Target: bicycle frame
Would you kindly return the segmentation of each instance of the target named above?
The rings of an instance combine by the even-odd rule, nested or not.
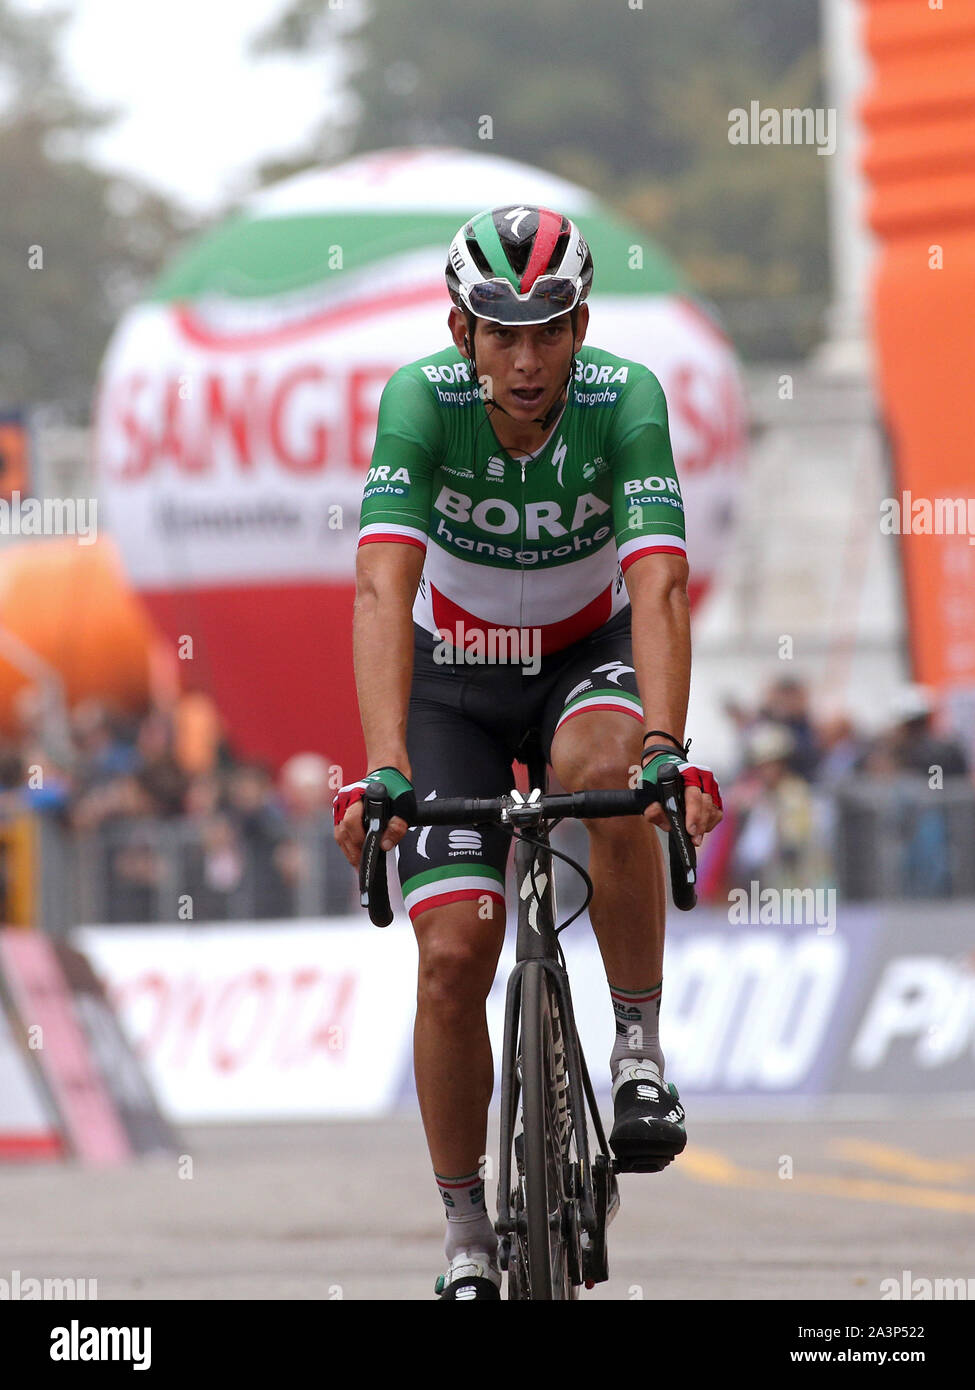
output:
[[[591,1245],[583,1253],[585,1279],[590,1284],[605,1278],[605,1231],[619,1204],[603,1127],[577,1033],[567,974],[560,962],[555,927],[557,919],[552,857],[548,850],[548,823],[543,821],[531,832],[542,848],[520,839],[516,842],[515,875],[518,897],[518,918],[515,965],[507,984],[503,1044],[498,1210],[495,1228],[501,1238],[500,1257],[502,1268],[507,1268],[511,1237],[518,1229],[519,1220],[511,1211],[512,1156],[520,1092],[516,1074],[521,1008],[522,975],[529,960],[542,963],[553,989],[559,1013],[568,1072],[570,1112],[574,1117],[581,1193],[580,1221]],[[547,767],[537,747],[528,753],[529,785],[543,793],[547,785]],[[599,1146],[595,1164],[590,1160],[587,1108]]]
[[[508,983],[504,1029],[497,1232],[500,1237],[499,1262],[508,1270],[513,1236],[539,1246],[538,1206],[525,1214],[512,1212],[512,1159],[520,1097],[526,1089],[524,1076],[519,1080],[517,1062],[520,1047],[524,1066],[525,1038],[538,1038],[523,1029],[526,970],[532,994],[543,975],[548,988],[549,1028],[557,1016],[566,1068],[575,1155],[566,1166],[565,1145],[560,1140],[562,1212],[571,1201],[574,1239],[566,1254],[570,1286],[591,1286],[608,1278],[605,1232],[619,1205],[616,1175],[620,1165],[612,1160],[578,1037],[567,974],[559,959],[551,849],[548,839],[551,824],[565,817],[582,819],[642,814],[653,801],[663,806],[669,823],[671,884],[675,906],[688,911],[696,901],[696,857],[684,823],[683,781],[676,766],[662,768],[655,787],[545,795],[547,766],[540,749],[536,730],[517,755],[527,765],[533,789],[527,799],[519,793],[489,798],[432,798],[408,810],[411,824],[469,825],[500,824],[532,832],[518,836],[515,861],[519,897],[516,962]],[[379,845],[391,813],[392,799],[382,782],[372,782],[363,793],[364,842],[359,868],[360,900],[375,925],[385,927],[392,921],[384,856]],[[532,1042],[532,1077],[538,1079],[539,1052]],[[536,1115],[541,1095],[532,1081],[532,1113]],[[590,1156],[589,1122],[599,1145],[597,1154]],[[534,1120],[527,1126],[533,1145],[539,1132]],[[537,1172],[538,1151],[534,1149],[531,1172]]]

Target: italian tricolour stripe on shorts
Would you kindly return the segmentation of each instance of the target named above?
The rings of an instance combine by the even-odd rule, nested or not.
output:
[[[426,870],[408,879],[403,886],[404,902],[412,921],[418,913],[456,901],[478,899],[485,895],[504,908],[504,878],[496,871],[481,863],[460,862],[440,868]]]
[[[599,710],[616,711],[627,714],[641,721],[643,717],[642,703],[637,696],[622,690],[608,688],[589,691],[569,702],[563,711],[556,725],[556,731],[569,719],[578,714]]]
[[[360,546],[368,543],[382,542],[405,543],[417,546],[425,551],[427,547],[427,535],[423,530],[399,524],[389,523],[371,523],[361,528],[358,542]]]
[[[641,535],[625,542],[618,548],[618,557],[621,569],[625,573],[629,565],[644,554],[657,553],[670,553],[686,556],[686,545],[683,539],[670,533],[655,533]]]

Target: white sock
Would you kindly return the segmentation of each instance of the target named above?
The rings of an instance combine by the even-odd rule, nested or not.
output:
[[[435,1176],[446,1209],[447,1229],[444,1249],[449,1261],[462,1250],[483,1250],[494,1262],[497,1250],[497,1236],[486,1210],[484,1181],[479,1171],[457,1177]]]

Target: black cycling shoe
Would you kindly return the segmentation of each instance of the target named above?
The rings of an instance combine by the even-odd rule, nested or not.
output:
[[[465,1251],[454,1257],[446,1274],[437,1278],[435,1290],[441,1300],[470,1301],[499,1301],[501,1297],[500,1290],[500,1273],[485,1252],[476,1250],[471,1252]]]
[[[645,1061],[623,1063],[614,1086],[615,1123],[609,1141],[615,1155],[619,1172],[657,1172],[667,1166],[686,1146],[685,1113],[675,1085],[661,1081],[655,1064]]]

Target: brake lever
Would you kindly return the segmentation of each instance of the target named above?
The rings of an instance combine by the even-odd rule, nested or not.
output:
[[[385,852],[381,848],[381,842],[390,818],[391,797],[382,782],[369,783],[363,797],[363,822],[366,832],[359,867],[360,904],[368,910],[370,919],[377,927],[386,927],[393,921],[393,914],[390,906]]]
[[[670,828],[668,839],[672,893],[675,906],[680,910],[688,911],[697,904],[696,881],[696,850],[686,830],[685,821],[684,779],[675,765],[671,764],[661,768],[656,780],[662,795],[661,803],[667,815]]]

